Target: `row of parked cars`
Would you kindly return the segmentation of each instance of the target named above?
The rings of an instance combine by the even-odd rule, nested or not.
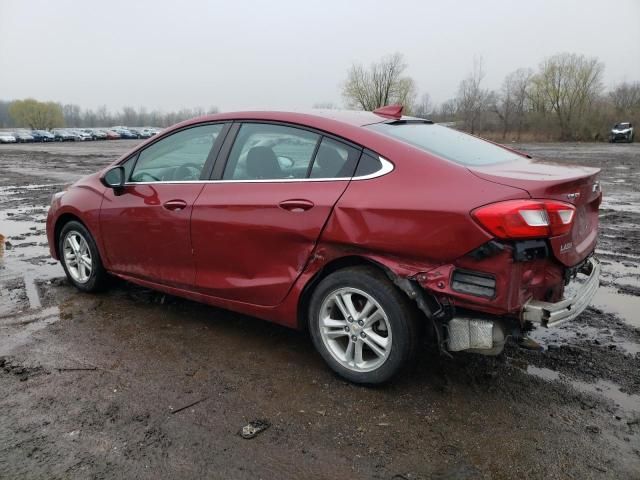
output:
[[[109,128],[57,128],[50,131],[44,130],[35,130],[19,129],[11,131],[4,131],[0,132],[0,143],[21,143],[34,142],[67,141],[104,140],[125,139],[143,139],[148,138],[158,133],[161,129],[153,127],[132,127],[116,126]]]

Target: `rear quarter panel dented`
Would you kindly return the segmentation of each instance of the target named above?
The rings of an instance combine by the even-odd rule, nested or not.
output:
[[[392,268],[396,274],[406,274],[408,264],[416,273],[441,264],[450,263],[493,238],[471,218],[469,212],[478,206],[498,201],[519,198],[530,198],[523,190],[486,181],[472,174],[465,168],[438,158],[429,156],[415,149],[410,157],[390,159],[395,165],[395,170],[384,176],[367,180],[353,180],[336,205],[321,238],[322,244],[347,245],[358,248],[365,256],[388,257],[393,259],[390,264],[403,264],[396,269]]]

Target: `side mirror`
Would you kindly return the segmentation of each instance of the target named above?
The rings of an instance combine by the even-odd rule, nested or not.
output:
[[[105,186],[113,189],[115,194],[118,195],[121,193],[124,188],[125,180],[125,170],[123,166],[117,166],[110,169],[102,176],[101,181]]]

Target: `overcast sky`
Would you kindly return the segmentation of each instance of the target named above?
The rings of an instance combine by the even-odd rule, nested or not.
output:
[[[263,1],[117,0],[83,1],[61,0],[0,0],[0,100],[32,97],[94,108],[104,104],[114,111],[126,105],[164,110],[216,106],[223,110],[262,108],[308,108],[318,102],[342,103],[340,88],[350,64],[357,62],[367,64],[388,53],[401,52],[409,66],[407,71],[415,80],[420,92],[428,92],[437,103],[454,96],[459,82],[472,68],[474,57],[482,56],[486,72],[485,87],[498,88],[505,74],[520,67],[535,67],[546,57],[563,50],[597,57],[605,63],[605,84],[640,80],[640,0],[415,1],[277,0]]]

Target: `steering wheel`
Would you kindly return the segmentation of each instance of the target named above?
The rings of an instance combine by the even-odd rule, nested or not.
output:
[[[172,178],[174,180],[199,180],[202,166],[194,163],[186,163],[179,166],[173,171]]]

